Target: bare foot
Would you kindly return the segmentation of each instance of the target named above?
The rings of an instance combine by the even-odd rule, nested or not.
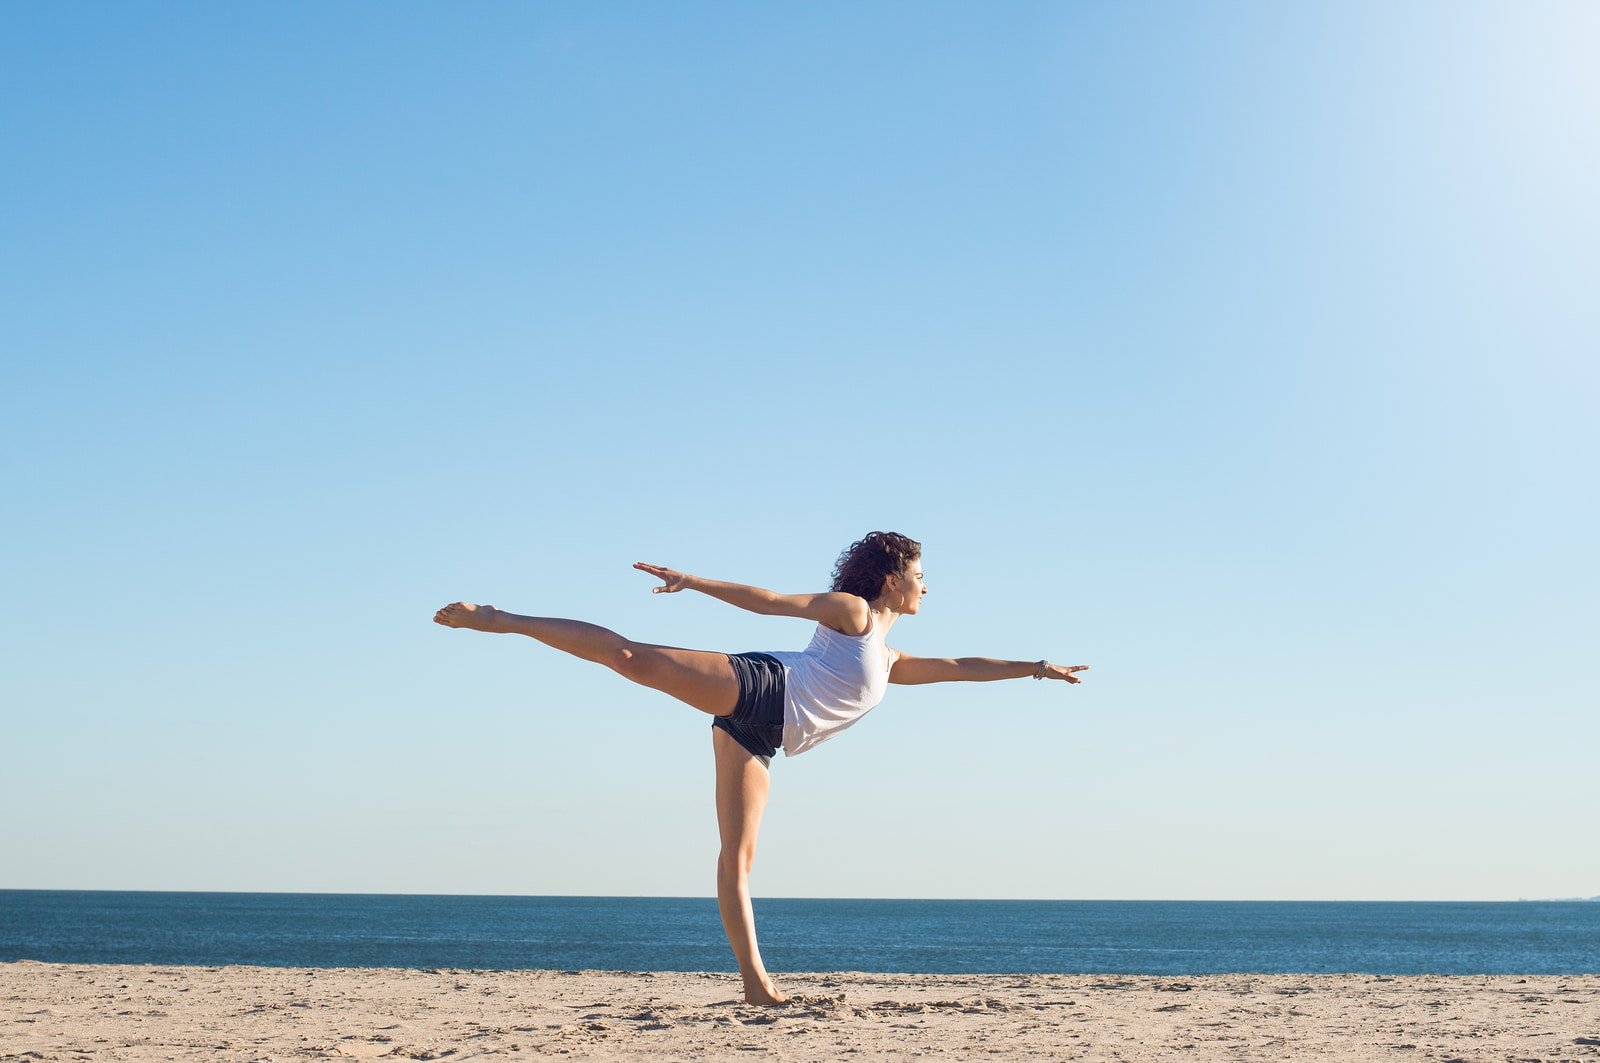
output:
[[[749,1004],[766,1005],[772,1006],[785,1004],[790,1002],[790,997],[779,993],[771,982],[767,981],[763,983],[754,985],[747,985],[745,989],[745,1002]]]
[[[445,606],[437,611],[433,619],[435,623],[454,628],[465,628],[482,631],[496,631],[499,612],[493,606],[479,605],[463,602],[457,602]]]

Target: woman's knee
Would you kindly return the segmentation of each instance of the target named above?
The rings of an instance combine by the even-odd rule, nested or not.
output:
[[[753,866],[754,846],[741,846],[730,850],[725,848],[719,853],[718,864],[718,877],[725,876],[742,879],[748,877]]]
[[[625,677],[636,681],[642,678],[647,668],[647,659],[636,645],[628,640],[622,638],[617,645],[607,650],[602,662],[612,669]]]

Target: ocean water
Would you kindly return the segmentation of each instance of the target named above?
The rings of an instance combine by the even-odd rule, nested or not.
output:
[[[1600,973],[1600,902],[1433,903],[874,900],[756,899],[756,914],[764,959],[772,971],[823,971],[1200,975],[1214,973],[1533,974]],[[734,970],[713,899],[689,898],[528,897],[57,891],[0,890],[0,961],[30,959],[55,962],[507,969]]]

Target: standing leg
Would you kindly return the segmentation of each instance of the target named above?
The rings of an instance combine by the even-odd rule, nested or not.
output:
[[[522,616],[487,606],[458,602],[439,609],[433,620],[441,625],[497,633],[523,634],[562,651],[608,667],[636,683],[662,691],[710,715],[725,716],[733,711],[739,696],[738,679],[726,654],[634,642],[609,629],[576,620]]]
[[[760,959],[748,883],[759,827],[769,791],[769,770],[721,728],[712,728],[716,767],[716,804],[721,845],[717,866],[717,896],[722,921],[742,976],[746,1003],[779,1004],[789,999],[776,990]]]

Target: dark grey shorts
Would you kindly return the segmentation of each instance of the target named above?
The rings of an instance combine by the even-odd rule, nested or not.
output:
[[[727,655],[739,680],[740,695],[733,711],[729,716],[713,718],[712,726],[723,730],[767,767],[783,742],[785,679],[783,664],[767,653],[753,652]]]

